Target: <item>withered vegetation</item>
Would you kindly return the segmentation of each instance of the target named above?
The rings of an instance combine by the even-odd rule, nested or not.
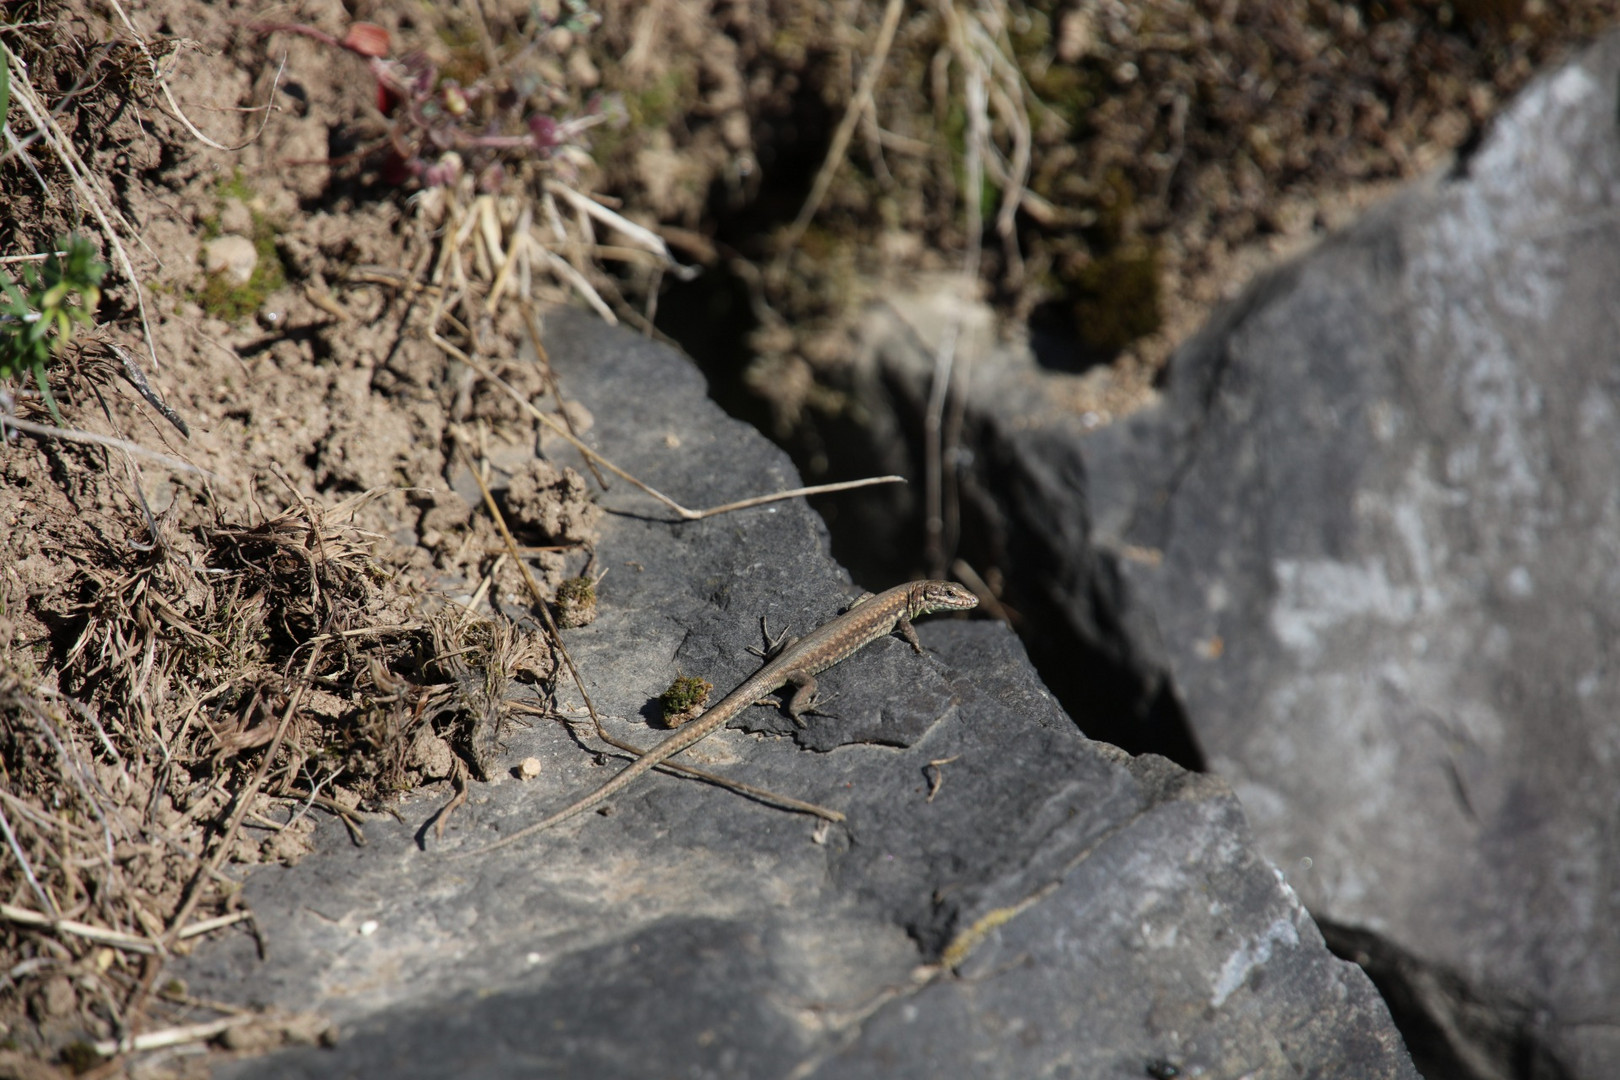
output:
[[[0,926],[11,975],[3,994],[41,1019],[75,1020],[79,1004],[117,1034],[145,1007],[159,958],[238,911],[238,882],[222,870],[227,864],[294,860],[307,850],[312,805],[340,814],[363,843],[360,810],[431,779],[463,780],[458,745],[475,765],[486,758],[516,678],[535,682],[551,674],[550,652],[508,624],[443,608],[427,618],[409,581],[376,553],[381,539],[347,520],[372,492],[323,510],[306,502],[256,522],[214,521],[182,534],[159,525],[156,543],[133,547],[129,535],[79,535],[72,583],[45,618],[58,662],[54,687],[16,651],[0,656],[0,827],[12,857],[0,865],[7,919]]]
[[[747,312],[717,320],[706,302],[666,305],[746,336],[783,430],[848,402],[827,380],[848,349],[847,315],[902,274],[963,273],[1018,318],[1050,308],[1117,369],[1122,409],[1149,383],[1175,337],[1235,279],[1233,255],[1264,237],[1305,237],[1335,224],[1323,194],[1344,180],[1396,181],[1472,138],[1536,66],[1620,12],[1617,0],[1512,0],[1448,4],[963,1],[714,5],[705,0],[511,0],[369,8],[364,22],[336,4],[264,12],[234,3],[22,0],[0,26],[12,98],[0,160],[0,274],[66,235],[92,236],[108,269],[91,330],[51,362],[50,387],[72,429],[55,429],[41,394],[0,384],[0,1037],[77,1069],[153,1034],[263,1047],[275,1038],[319,1038],[319,1025],[289,1024],[254,1043],[235,1014],[193,999],[164,973],[164,959],[248,915],[238,893],[242,865],[300,858],[319,815],[335,815],[363,843],[367,815],[413,785],[441,784],[440,826],[472,774],[488,774],[501,725],[515,708],[542,709],[555,660],[542,634],[474,613],[486,596],[506,607],[533,580],[515,567],[533,556],[548,584],[590,573],[591,514],[580,477],[533,474],[505,493],[516,540],[449,488],[464,450],[484,468],[504,445],[530,447],[541,427],[688,521],[758,503],[691,509],[647,488],[581,442],[589,412],[564,404],[550,368],[517,356],[522,340],[539,349],[538,305],[570,298],[651,332],[660,283],[692,276],[668,249],[744,286]],[[261,285],[213,305],[206,242],[234,237],[253,252]]]

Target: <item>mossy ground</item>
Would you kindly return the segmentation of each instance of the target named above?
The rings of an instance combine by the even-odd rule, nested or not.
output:
[[[208,275],[205,284],[190,297],[209,315],[229,323],[237,323],[259,311],[267,296],[286,284],[286,272],[276,241],[279,230],[269,216],[255,206],[254,193],[240,171],[236,170],[218,185],[216,195],[221,205],[227,200],[237,200],[246,207],[251,217],[251,235],[256,257],[253,273],[246,283],[234,283],[226,272]],[[201,221],[201,236],[205,242],[220,237],[222,212],[217,210]]]

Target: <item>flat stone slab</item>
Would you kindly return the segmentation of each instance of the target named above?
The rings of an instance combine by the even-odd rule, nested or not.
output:
[[[401,823],[369,821],[364,849],[325,825],[318,850],[294,868],[263,868],[246,885],[266,954],[244,933],[207,944],[178,969],[196,996],[331,1015],[345,1034],[336,1048],[292,1050],[222,1066],[220,1077],[1008,1076],[1193,1075],[1416,1077],[1382,1002],[1360,969],[1333,957],[1294,893],[1255,851],[1237,801],[1222,783],[1086,740],[1037,680],[1014,636],[999,624],[934,618],[919,625],[925,657],[893,637],[823,675],[823,714],[790,739],[786,719],[765,707],[687,752],[694,764],[846,813],[838,826],[784,812],[693,781],[654,774],[611,802],[611,815],[588,814],[488,856],[455,858],[591,791],[622,764],[602,765],[558,722],[512,732],[503,764],[538,756],[540,777],[477,785],[440,844],[426,827],[438,801],[406,799]],[[645,724],[653,701],[677,672],[704,675],[723,693],[753,671],[760,619],[800,632],[837,612],[855,591],[827,556],[823,523],[799,501],[682,523],[625,484],[603,495],[601,617],[565,637],[598,708],[619,733],[649,747],[662,735]],[[548,320],[548,347],[567,391],[593,413],[592,443],[637,476],[691,505],[710,505],[798,483],[783,454],[711,405],[692,366],[674,352],[569,311]],[[577,714],[577,692],[560,684],[562,708]]]

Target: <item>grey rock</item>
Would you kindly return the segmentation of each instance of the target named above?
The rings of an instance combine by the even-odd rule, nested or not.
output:
[[[1620,713],[1620,221],[1620,37],[1611,37],[1527,89],[1457,172],[1411,190],[1314,252],[1259,282],[1174,357],[1162,403],[1124,423],[1096,430],[1053,405],[1058,396],[1024,351],[986,348],[970,378],[973,466],[966,482],[987,560],[1009,568],[1008,595],[1046,642],[1107,657],[1148,700],[1172,699],[1186,714],[1212,770],[1232,783],[1263,845],[1342,952],[1365,960],[1422,1039],[1412,1050],[1429,1075],[1610,1077],[1620,1070]],[[872,340],[876,367],[890,380],[919,385],[929,354],[902,338],[929,320],[899,301]]]
[[[1154,1062],[1194,1075],[1416,1077],[1381,1000],[1360,970],[1332,956],[1293,893],[1255,852],[1237,802],[1222,783],[1085,740],[1034,676],[1015,637],[996,623],[933,619],[918,627],[930,654],[919,658],[898,638],[879,642],[822,677],[826,712],[795,742],[736,730],[718,733],[689,754],[707,767],[844,811],[847,823],[829,828],[691,781],[653,775],[614,802],[611,816],[589,815],[486,857],[455,857],[585,793],[610,775],[556,722],[513,733],[507,757],[541,759],[539,779],[478,785],[440,845],[428,827],[436,802],[407,800],[402,824],[371,820],[364,849],[324,826],[317,851],[294,868],[257,871],[245,887],[266,947],[262,960],[245,934],[209,944],[179,967],[195,996],[328,1014],[344,1031],[335,1049],[295,1049],[220,1067],[223,1077],[637,1076],[1140,1076]],[[850,588],[827,554],[823,524],[800,503],[783,503],[696,522],[676,522],[645,497],[620,484],[604,497],[600,617],[566,639],[607,722],[649,746],[659,733],[636,730],[676,671],[702,672],[724,690],[751,671],[760,615],[799,630],[832,614]],[[711,406],[691,365],[668,350],[570,312],[550,319],[547,345],[566,386],[597,418],[591,437],[622,466],[691,504],[711,505],[797,482],[783,455]],[[748,726],[786,730],[762,708]]]
[[[1620,892],[1616,892],[1620,674],[1613,661],[1620,627],[1620,314],[1613,297],[1620,274],[1620,135],[1615,114],[1620,37],[1531,86],[1457,176],[1388,206],[1330,246],[1265,283],[1226,323],[1178,356],[1165,416],[1127,434],[1136,444],[1165,440],[1168,467],[1129,494],[1097,493],[1121,540],[1164,553],[1160,566],[1121,563],[1153,617],[1171,671],[1213,768],[1233,783],[1266,847],[1313,911],[1335,924],[1371,932],[1440,973],[1457,973],[1476,999],[1502,1001],[1498,1039],[1522,1038],[1575,1076],[1610,1076],[1620,1069]],[[1519,1076],[1513,1061],[1498,1059],[1472,1076]],[[1431,1019],[1450,1028],[1460,1005],[1436,1005]]]

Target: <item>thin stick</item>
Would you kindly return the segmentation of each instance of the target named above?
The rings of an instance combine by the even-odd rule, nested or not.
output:
[[[527,558],[549,553],[576,550],[584,546],[583,541],[564,545],[519,545],[516,552],[523,557]],[[485,554],[507,553],[507,549],[504,544],[498,545],[486,545]]]
[[[641,248],[599,244],[591,246],[591,254],[595,259],[631,263],[664,271],[670,269],[670,264],[656,255]],[[685,270],[693,267],[680,267]]]
[[[467,602],[458,625],[458,629],[464,628],[468,620],[475,616],[477,608],[491,588],[501,567],[509,556],[508,552],[503,548],[488,572],[482,579],[475,592]]]
[[[529,592],[559,648],[592,718],[600,730],[600,722],[597,712],[571,659],[561,641],[560,635],[553,621],[543,593],[534,579],[526,561],[516,555],[512,556],[520,571]],[[517,546],[493,497],[467,447],[465,432],[454,426],[452,430],[457,436],[457,448],[480,489],[484,502],[505,542],[508,554],[512,554]]]
[[[22,152],[36,140],[35,136],[21,141],[16,138],[8,124],[0,125],[0,134],[4,135],[10,150],[0,155],[0,165],[14,157],[19,157],[32,176],[42,192],[48,196],[50,192],[50,188],[28,155]]]
[[[53,817],[31,806],[4,789],[0,789],[0,799],[41,828],[73,834],[84,840],[95,841],[95,836],[90,831],[60,818]]]
[[[130,382],[143,397],[186,437],[190,437],[189,428],[182,418],[152,390],[148,381],[131,354],[115,342],[109,340],[104,343],[120,360],[126,380]]]
[[[285,795],[277,795],[272,797],[290,801],[305,800],[308,804],[321,806],[339,816],[346,816],[359,821],[357,808],[346,806],[334,799],[315,792],[306,792],[300,789],[288,788]]]
[[[466,440],[458,437],[457,446],[480,489],[486,506],[522,572],[527,587],[586,705],[598,738],[616,748],[640,757],[646,752],[610,735],[605,729],[556,626],[543,595],[524,561],[515,555],[516,544],[493,497],[466,448]],[[682,773],[762,801],[836,822],[846,820],[842,813],[673,762],[665,761],[656,766],[666,772]]]
[[[999,599],[980,575],[963,558],[955,558],[951,565],[951,573],[970,588],[980,599],[981,606],[994,618],[1010,625],[1017,625],[1014,615]]]
[[[2,810],[0,813],[0,828],[4,833],[6,841],[18,859],[28,881],[43,907],[53,912],[57,910],[55,903],[42,887],[13,832]]]
[[[860,119],[872,107],[872,95],[892,44],[904,5],[903,0],[889,0],[873,51],[856,92],[851,100],[829,147],[826,158],[813,183],[811,191],[798,216],[787,231],[782,250],[784,256],[796,246],[825,196],[833,177],[843,160],[853,133]]]
[[[550,361],[548,352],[543,345],[539,319],[532,304],[525,300],[521,305],[525,327],[547,386],[557,404],[559,413],[572,436],[577,440],[579,435],[560,389],[560,385]],[[586,462],[593,476],[604,490],[608,490],[610,486],[602,475],[595,462],[587,457]]]
[[[63,724],[63,735],[56,732],[56,721],[48,712],[32,700],[24,700],[24,706],[58,756],[62,769],[75,784],[93,814],[101,825],[108,864],[112,864],[114,846],[109,825],[96,793],[110,800],[98,779],[83,766],[71,736],[71,729]],[[96,787],[96,792],[91,792],[91,786]],[[53,910],[55,905],[46,904]]]
[[[700,271],[700,267],[682,265],[675,260],[664,239],[657,234],[616,213],[588,196],[576,191],[557,181],[548,179],[545,183],[546,193],[560,196],[578,211],[601,222],[656,257],[681,281],[691,281]],[[593,244],[593,250],[599,255],[620,249],[603,247]]]
[[[0,256],[0,265],[6,265],[14,263],[42,261],[52,257],[63,258],[67,256],[67,251],[56,251],[54,252],[43,252],[39,253],[7,256]]]
[[[236,146],[226,146],[207,137],[190,121],[178,104],[162,74],[160,66],[149,50],[143,38],[133,25],[118,0],[111,0],[111,4],[130,33],[151,67],[154,79],[158,84],[175,115],[191,134],[209,147],[228,152],[241,150],[259,138],[267,124],[276,89],[287,61],[284,55],[274,80],[265,107],[265,117],[258,131],[243,143]]]
[[[367,627],[320,634],[311,637],[308,643],[312,644],[317,641],[361,637],[375,634],[380,635],[402,634],[414,632],[426,628],[426,623],[410,623],[397,626],[385,626]]]
[[[488,368],[449,343],[435,337],[435,342],[509,395],[532,416],[572,445],[584,455],[668,507],[684,520],[698,520],[732,511],[797,497],[824,494],[886,483],[905,483],[905,477],[893,475],[792,489],[699,510],[689,509],[636,478],[587,446],[549,416],[533,406],[522,394]]]
[[[252,911],[241,910],[233,913],[199,921],[185,928],[178,936],[182,940],[202,935],[252,918]]]
[[[443,291],[439,285],[419,282],[402,273],[378,267],[360,267],[345,273],[343,281],[383,285],[401,290],[410,295],[420,292],[439,293]]]
[[[128,951],[151,955],[163,953],[162,944],[151,939],[94,926],[72,920],[58,919],[9,904],[0,903],[0,916],[21,925],[49,928]]]
[[[953,381],[955,354],[962,323],[961,310],[949,323],[937,350],[924,427],[925,505],[925,563],[934,576],[943,576],[948,557],[946,531],[943,416]],[[964,158],[967,251],[964,255],[963,276],[964,286],[977,282],[982,246],[983,221],[981,206],[984,177],[983,149],[990,140],[986,83],[982,66],[968,62],[976,58],[963,46],[966,83],[968,129]],[[942,13],[951,25],[953,42],[962,32],[953,9],[942,0]]]
[[[842,812],[804,801],[678,763],[665,761],[654,767],[669,773],[679,773],[712,785],[724,788],[752,799],[784,809],[817,817],[830,822],[841,822],[847,819]],[[637,758],[648,752],[603,731],[598,731],[598,736],[606,743]]]
[[[542,245],[530,233],[520,235],[560,279],[573,287],[608,324],[617,325],[618,319],[610,307],[586,278],[571,264]]]
[[[494,315],[498,307],[500,296],[506,291],[512,270],[521,262],[523,245],[521,241],[513,244],[503,260],[491,286],[485,305],[487,315]],[[532,219],[532,205],[525,202],[513,232],[520,235],[527,235]]]
[[[121,1053],[142,1052],[211,1039],[234,1027],[240,1026],[255,1019],[254,1014],[246,1013],[206,1022],[175,1027],[119,1040],[102,1040],[92,1044],[96,1054],[109,1058]]]

